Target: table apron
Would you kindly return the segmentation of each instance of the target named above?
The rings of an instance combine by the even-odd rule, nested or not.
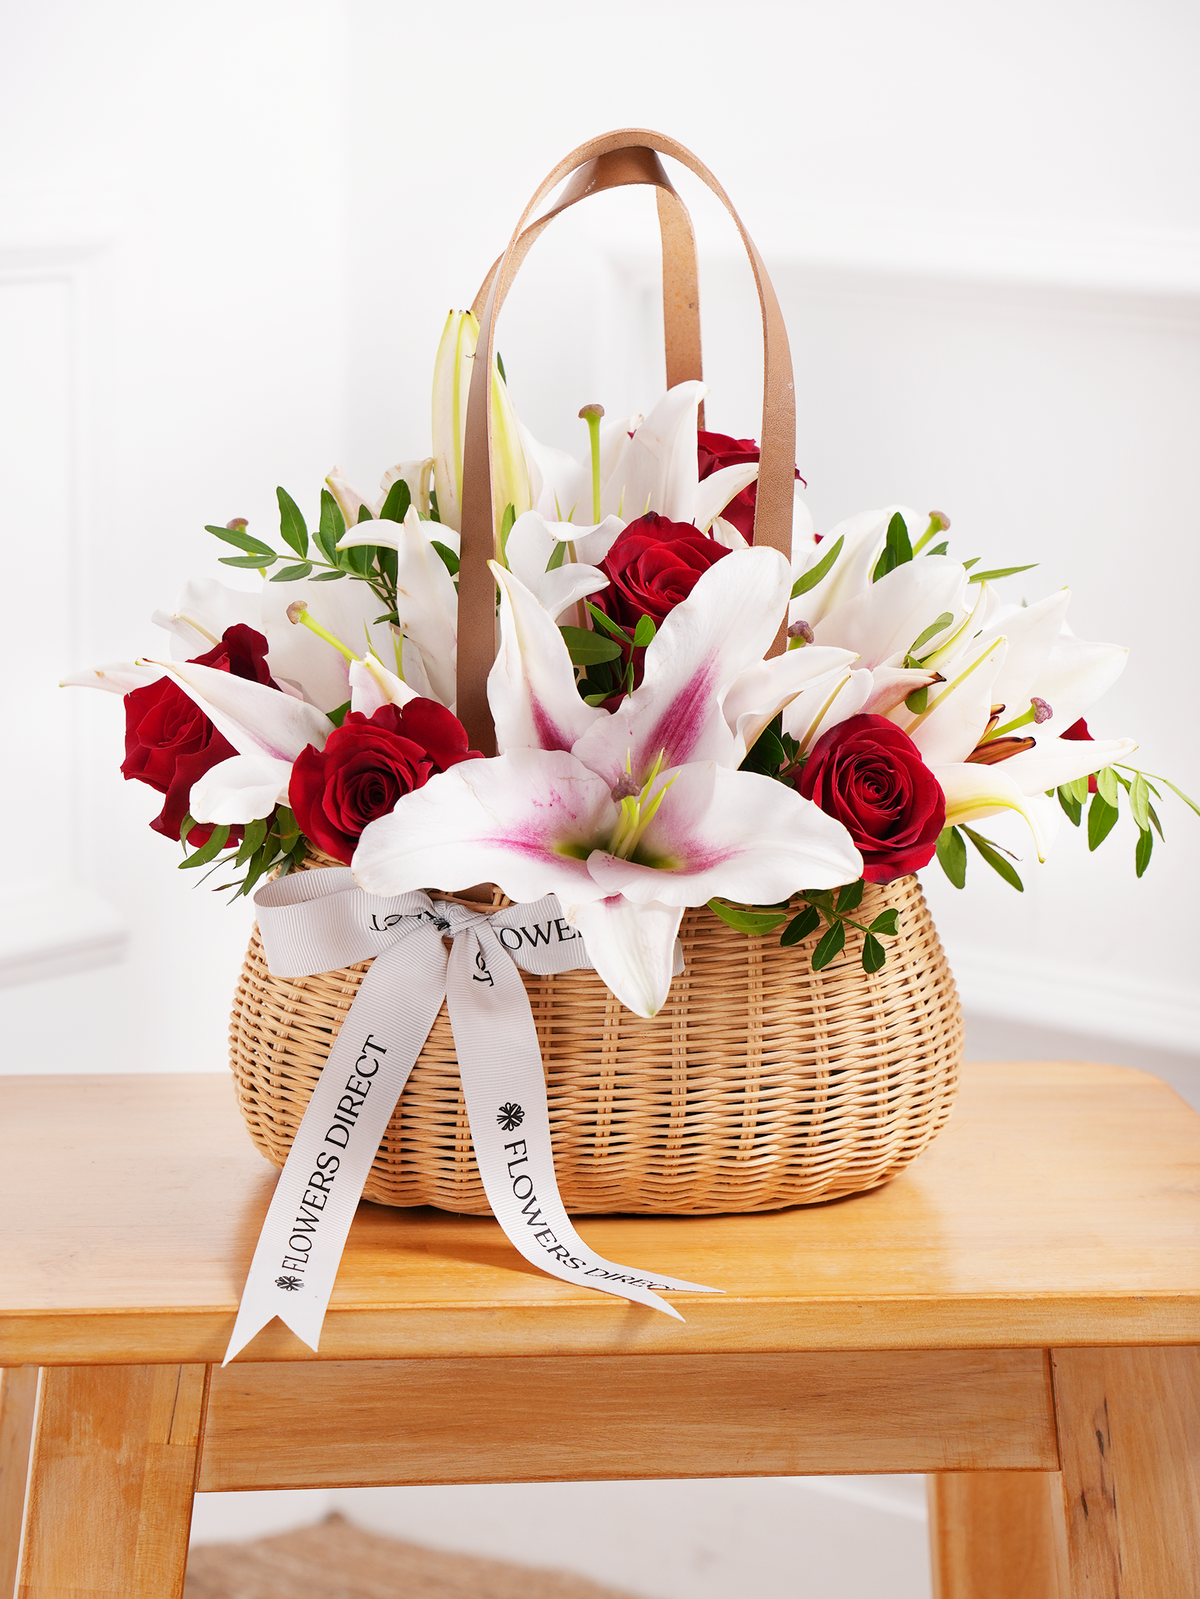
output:
[[[411,1484],[989,1470],[1057,1471],[1059,1463],[1048,1355],[1045,1350],[1013,1350],[499,1358],[236,1364],[212,1369],[197,1491]]]

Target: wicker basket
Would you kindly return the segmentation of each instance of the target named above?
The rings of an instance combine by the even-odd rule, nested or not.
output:
[[[900,912],[900,933],[880,974],[863,973],[853,933],[845,956],[819,974],[811,972],[812,941],[792,949],[734,932],[705,908],[686,911],[680,932],[686,963],[658,1017],[646,1022],[624,1009],[592,971],[542,977],[522,973],[536,1023],[547,1082],[556,1173],[565,1205],[570,1212],[720,1213],[764,1210],[827,1199],[874,1187],[896,1175],[928,1144],[950,1113],[964,1034],[955,985],[917,880],[910,876],[885,887],[868,887],[858,919],[868,921],[891,905]],[[256,930],[237,986],[231,1028],[231,1056],[239,1103],[258,1149],[281,1167],[317,1078],[369,963],[295,981],[269,975]],[[444,1004],[375,1158],[364,1197],[395,1206],[431,1205],[456,1212],[486,1213],[489,1208],[476,1166],[449,1022]]]

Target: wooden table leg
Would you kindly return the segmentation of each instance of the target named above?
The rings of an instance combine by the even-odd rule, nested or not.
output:
[[[37,1396],[38,1367],[23,1366],[0,1369],[0,1599],[13,1599],[24,1507],[29,1458]]]
[[[207,1383],[207,1368],[202,1365],[174,1366],[45,1368],[33,1450],[17,1599],[178,1599],[182,1595]]]
[[[1066,1556],[1060,1475],[1056,1473],[1001,1471],[941,1474],[927,1476],[933,1599],[1070,1599],[1066,1578]]]
[[[1071,1599],[1200,1599],[1200,1348],[1058,1349],[1051,1354],[1072,1582]]]

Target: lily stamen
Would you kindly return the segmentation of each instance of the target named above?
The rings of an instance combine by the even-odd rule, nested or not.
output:
[[[313,618],[304,601],[295,601],[287,607],[286,613],[289,621],[296,625],[303,625],[327,643],[339,651],[350,665],[359,658],[343,643]]]

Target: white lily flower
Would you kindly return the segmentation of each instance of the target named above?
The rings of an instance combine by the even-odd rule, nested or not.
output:
[[[399,463],[388,470],[381,479],[380,493],[370,501],[346,480],[339,467],[335,467],[325,481],[338,506],[347,527],[352,528],[359,522],[362,508],[366,507],[372,519],[378,519],[394,484],[402,478],[408,485],[411,505],[422,515],[428,516],[431,508],[430,491],[434,467],[433,457]]]
[[[397,624],[406,641],[398,675],[411,682],[413,667],[410,646],[420,653],[421,669],[416,675],[430,686],[430,696],[453,710],[456,692],[457,630],[457,591],[444,561],[433,545],[434,538],[445,544],[443,525],[422,519],[411,506],[402,524],[385,520],[360,523],[350,529],[339,543],[339,549],[367,544],[397,550]],[[459,544],[456,533],[449,547]]]
[[[456,530],[460,529],[462,484],[468,398],[480,324],[471,312],[450,312],[435,360],[432,406],[432,433],[434,472],[440,522]],[[540,472],[526,458],[520,428],[504,381],[493,364],[490,389],[492,448],[492,482],[495,526],[498,530],[507,505],[512,504],[517,516],[534,506],[541,490]]]
[[[158,681],[163,676],[163,669],[143,662],[116,662],[93,668],[87,668],[64,676],[59,682],[59,687],[82,686],[100,689],[123,696],[136,689]]]
[[[607,587],[609,579],[591,561],[602,559],[625,525],[614,516],[593,527],[579,527],[563,522],[548,523],[538,511],[530,511],[516,519],[505,545],[505,562],[553,619],[565,618],[578,601]],[[570,546],[562,563],[551,568],[551,563],[563,542]]]
[[[672,610],[646,651],[644,681],[614,714],[580,701],[567,649],[548,615],[512,573],[492,567],[502,592],[502,648],[488,685],[502,755],[458,766],[400,800],[392,814],[367,826],[353,860],[355,876],[367,892],[388,893],[434,881],[448,889],[494,879],[517,901],[555,891],[584,934],[596,970],[629,1008],[646,1017],[659,1010],[669,988],[673,942],[683,908],[719,895],[757,902],[780,899],[799,887],[832,887],[861,875],[861,859],[844,828],[784,784],[737,769],[748,741],[796,692],[802,663],[782,656],[760,682],[767,700],[752,708],[746,674],[759,672],[788,600],[788,564],[772,549],[737,551],[701,576],[688,599]],[[813,651],[807,671],[831,670],[849,658],[845,652]]]

